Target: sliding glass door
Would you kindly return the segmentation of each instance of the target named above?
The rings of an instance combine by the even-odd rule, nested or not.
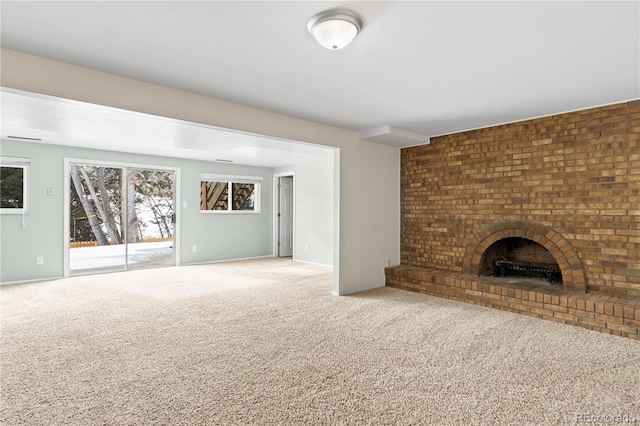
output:
[[[76,275],[175,265],[174,224],[174,188],[175,172],[167,170],[70,162],[68,167],[69,185],[68,227],[69,231],[68,266],[69,275]]]

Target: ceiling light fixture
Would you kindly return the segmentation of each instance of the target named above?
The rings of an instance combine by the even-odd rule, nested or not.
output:
[[[346,46],[355,38],[362,28],[362,21],[359,16],[350,11],[344,10],[329,10],[317,14],[310,19],[307,26],[310,34],[324,47],[331,50],[337,50]]]

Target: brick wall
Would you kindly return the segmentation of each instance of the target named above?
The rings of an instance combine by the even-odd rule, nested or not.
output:
[[[587,290],[621,296],[640,297],[640,100],[433,138],[431,144],[402,149],[401,157],[401,264],[459,273],[464,273],[465,256],[473,239],[501,221],[536,223],[562,235],[579,261],[569,260],[583,271]]]

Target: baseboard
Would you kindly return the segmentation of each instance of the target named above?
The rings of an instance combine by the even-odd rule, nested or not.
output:
[[[306,260],[292,259],[296,262],[298,262],[312,265],[326,267],[333,269],[333,265],[331,264],[325,264],[316,262],[304,261]]]
[[[35,282],[53,281],[58,280],[64,278],[61,276],[56,276],[58,277],[53,277],[34,279],[26,280],[14,281],[4,282],[0,282],[0,286],[16,285],[20,284],[37,283]]]
[[[274,258],[274,256],[270,254],[269,255],[257,256],[253,257],[239,258],[219,260],[215,260],[199,262],[186,263],[182,263],[181,266],[190,266],[201,265],[221,263],[232,262],[238,261],[249,260],[265,258]]]
[[[381,284],[383,285],[378,285],[361,289],[359,289],[343,293],[340,293],[332,292],[332,295],[337,296],[347,296],[360,293],[363,292],[385,287],[385,284]]]

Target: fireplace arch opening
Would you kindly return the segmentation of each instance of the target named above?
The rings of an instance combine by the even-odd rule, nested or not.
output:
[[[494,223],[474,235],[469,242],[463,260],[462,269],[464,274],[479,276],[483,275],[483,256],[486,250],[496,242],[502,239],[516,237],[533,241],[547,249],[557,263],[561,272],[563,289],[586,292],[587,288],[587,280],[579,256],[569,241],[554,229],[539,223],[523,220],[512,220]]]
[[[520,237],[509,237],[500,239],[489,246],[482,255],[480,262],[480,274],[488,276],[519,278],[531,278],[544,280],[550,284],[562,285],[562,275],[560,267],[552,254],[542,245],[532,240]]]

